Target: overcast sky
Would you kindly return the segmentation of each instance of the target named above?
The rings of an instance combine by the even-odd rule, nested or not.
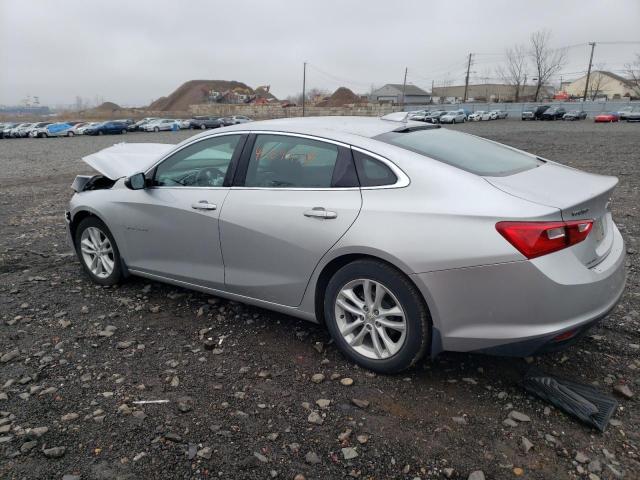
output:
[[[331,90],[343,85],[357,92],[367,92],[373,84],[402,83],[405,66],[409,69],[408,81],[430,90],[432,80],[463,83],[468,52],[475,52],[472,82],[492,77],[506,47],[527,42],[532,31],[550,29],[554,47],[579,45],[568,49],[569,62],[563,69],[564,78],[580,76],[588,61],[588,42],[640,41],[640,1],[570,0],[559,2],[553,0],[413,1],[278,0],[242,1],[114,0],[102,1],[0,0],[0,104],[15,104],[28,95],[39,95],[42,104],[73,104],[77,95],[93,101],[97,96],[122,105],[143,105],[170,92],[189,79],[221,79],[242,81],[252,87],[268,84],[276,96],[283,97],[301,91],[303,61],[309,62],[306,85]],[[597,45],[593,63],[619,73],[640,49],[640,44]]]

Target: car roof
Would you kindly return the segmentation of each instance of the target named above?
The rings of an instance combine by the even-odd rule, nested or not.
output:
[[[225,131],[239,130],[246,131],[273,131],[294,133],[331,138],[335,140],[348,142],[353,135],[370,138],[404,127],[425,127],[424,122],[411,121],[403,122],[375,117],[337,116],[329,117],[303,117],[257,121],[226,127]],[[207,134],[203,132],[203,136]]]

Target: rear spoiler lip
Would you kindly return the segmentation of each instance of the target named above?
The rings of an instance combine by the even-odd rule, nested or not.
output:
[[[402,133],[407,133],[417,131],[425,130],[438,129],[442,127],[438,124],[410,125],[406,124],[393,130],[393,132]]]

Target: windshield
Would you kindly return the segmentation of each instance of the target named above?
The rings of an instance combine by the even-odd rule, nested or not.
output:
[[[407,132],[388,132],[373,138],[381,141],[415,152],[472,173],[483,176],[506,176],[537,167],[545,162],[529,154],[517,151],[475,136],[446,129],[432,129]]]

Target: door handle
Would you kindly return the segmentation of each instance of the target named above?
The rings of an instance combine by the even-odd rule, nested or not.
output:
[[[329,211],[322,207],[313,207],[312,209],[304,212],[304,216],[309,217],[325,219],[333,219],[337,218],[337,212],[333,211]]]
[[[202,210],[215,210],[217,209],[217,205],[209,203],[209,202],[205,200],[201,200],[201,201],[192,204],[191,206],[193,209]]]

